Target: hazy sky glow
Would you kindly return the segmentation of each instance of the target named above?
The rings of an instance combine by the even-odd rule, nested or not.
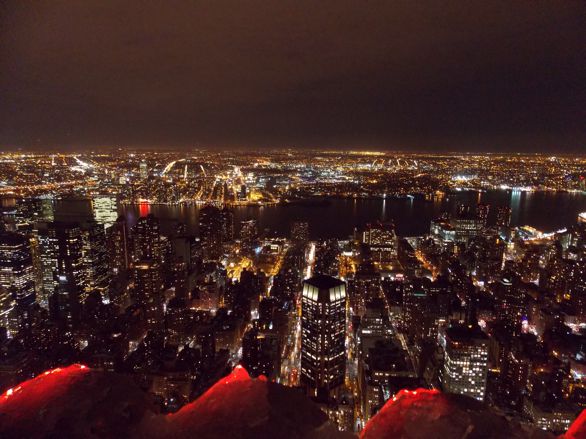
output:
[[[451,151],[534,151],[581,152],[586,151],[586,1],[471,0],[296,1],[168,1],[164,2],[85,0],[34,2],[14,0],[0,4],[0,146],[75,148],[94,145],[167,146],[375,147],[381,149]]]

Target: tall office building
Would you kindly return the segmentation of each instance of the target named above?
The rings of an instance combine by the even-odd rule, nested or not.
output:
[[[414,278],[404,284],[403,295],[403,323],[409,338],[417,342],[432,340],[436,339],[437,335],[437,310],[435,305],[435,301],[431,294],[431,282],[426,278]]]
[[[459,216],[455,217],[450,220],[450,225],[452,228],[455,241],[459,243],[467,243],[469,239],[479,235],[481,233],[483,226],[482,220],[475,216],[468,216],[463,214]]]
[[[248,192],[247,187],[244,183],[240,187],[240,189],[238,195],[238,199],[241,201],[246,201],[248,196]]]
[[[106,237],[104,225],[96,221],[95,216],[94,204],[91,199],[83,197],[68,197],[56,201],[54,215],[55,221],[59,222],[77,224],[81,230],[82,238],[82,255],[85,275],[85,282],[81,287],[82,302],[91,291],[98,291],[103,295],[107,295],[110,285],[110,272],[108,263]]]
[[[83,294],[88,284],[86,265],[84,258],[84,239],[82,230],[77,223],[55,221],[48,223],[39,223],[38,228],[38,235],[42,273],[42,287],[41,304],[49,307],[53,318],[60,321],[69,327],[75,326],[79,320],[80,303],[83,299]]]
[[[35,300],[35,279],[29,239],[24,235],[8,232],[0,232],[0,325],[8,328],[12,331],[17,330],[18,323],[16,318],[19,309],[23,309],[31,305]]]
[[[59,276],[64,276],[69,273],[70,281],[75,283],[79,289],[84,289],[87,282],[83,258],[83,238],[81,229],[77,223],[61,222],[52,222],[48,223],[39,223],[37,228],[42,275],[42,281],[40,303],[47,307],[51,295],[56,291],[59,285]]]
[[[98,223],[103,224],[106,229],[113,225],[118,218],[117,207],[117,201],[115,197],[109,196],[98,196],[93,199],[94,214],[95,218]]]
[[[208,205],[199,210],[199,233],[205,259],[210,260],[215,260],[219,259],[223,252],[222,244],[223,240],[223,224],[221,211],[215,206]]]
[[[222,237],[223,242],[228,242],[234,240],[234,214],[233,210],[226,207],[224,207],[221,212]]]
[[[344,383],[346,359],[345,339],[346,317],[346,283],[332,276],[318,275],[304,281],[302,293],[302,344],[301,367],[301,381],[309,395],[324,399],[332,395]]]
[[[49,309],[52,319],[58,321],[61,325],[70,330],[74,328],[80,323],[81,317],[82,289],[76,279],[75,269],[72,265],[72,261],[67,259],[63,260],[64,265],[60,270],[61,274],[58,275],[56,291],[49,297]]]
[[[108,294],[111,279],[108,258],[107,244],[105,230],[103,225],[95,221],[91,221],[81,224],[83,235],[83,241],[84,245],[83,250],[85,268],[87,273],[87,284],[85,288],[84,297],[91,292],[97,291],[104,296]]]
[[[367,225],[363,233],[362,242],[368,246],[370,250],[373,262],[384,264],[388,264],[397,258],[397,239],[393,223],[382,223],[378,222],[376,223]]]
[[[481,203],[479,203],[476,208],[476,213],[483,226],[486,227],[487,225],[490,208],[490,205]]]
[[[130,260],[129,245],[129,241],[127,225],[125,218],[121,215],[107,230],[107,234],[108,250],[110,266],[113,274],[118,274],[125,271],[129,268]]]
[[[446,392],[466,395],[481,401],[485,399],[488,367],[488,337],[482,331],[478,325],[454,325],[443,330],[440,335],[440,343],[444,351],[444,363],[441,374],[442,388]]]
[[[308,222],[304,221],[294,221],[291,226],[291,239],[294,243],[301,244],[306,244],[309,240],[309,226]]]
[[[3,287],[12,292],[16,301],[33,302],[35,293],[34,275],[33,264],[30,247],[29,239],[24,235],[16,233],[5,232],[0,234],[0,287]]]
[[[511,222],[511,217],[512,211],[510,207],[506,206],[502,206],[497,209],[496,225],[500,227],[509,227]]]
[[[146,180],[148,177],[148,166],[146,162],[144,161],[142,161],[139,166],[139,173],[140,177],[142,180]]]
[[[510,335],[516,335],[520,334],[522,317],[525,313],[524,298],[524,293],[519,287],[518,283],[512,274],[505,273],[495,287],[496,316],[504,325]]]
[[[162,249],[159,220],[152,214],[139,218],[132,230],[133,253],[132,261],[138,261],[148,259],[160,262],[162,261]]]
[[[242,248],[247,251],[250,251],[253,247],[258,238],[258,225],[256,219],[249,219],[241,222],[240,236]]]
[[[145,259],[133,263],[133,298],[137,304],[141,305],[145,311],[146,318],[148,327],[152,329],[157,328],[163,321],[163,285],[161,267],[157,261]]]

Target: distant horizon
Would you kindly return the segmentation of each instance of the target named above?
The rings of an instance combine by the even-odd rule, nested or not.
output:
[[[310,146],[306,147],[284,146],[196,146],[192,147],[180,146],[99,146],[62,147],[44,146],[27,147],[9,146],[2,145],[2,154],[11,153],[28,153],[32,154],[55,153],[73,154],[110,152],[122,150],[127,153],[142,152],[187,153],[191,151],[199,151],[211,153],[232,152],[297,152],[342,153],[371,154],[441,155],[493,155],[497,156],[514,155],[521,156],[525,155],[573,157],[586,157],[586,147],[584,152],[517,151],[463,150],[464,151],[452,150],[442,151],[429,149],[409,150],[376,148],[376,147],[340,147],[332,146],[322,147]]]

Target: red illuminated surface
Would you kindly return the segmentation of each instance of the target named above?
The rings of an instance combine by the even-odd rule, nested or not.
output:
[[[216,423],[232,417],[234,422],[239,415],[248,423],[254,418],[265,419],[268,408],[266,377],[262,376],[253,380],[242,366],[237,366],[231,374],[221,379],[198,399],[185,406],[177,413],[165,416],[154,416],[179,436],[204,428],[208,425],[218,428]],[[401,390],[372,418],[361,433],[361,439],[368,439],[384,437],[410,437],[415,429],[420,433],[450,424],[462,409],[455,406],[452,400],[446,395],[436,390],[419,389],[415,390]],[[70,398],[68,392],[88,373],[99,374],[103,372],[93,371],[84,365],[76,364],[47,371],[4,392],[0,397],[0,412],[4,420],[17,426],[21,422],[34,422],[36,414],[61,400]],[[586,411],[583,412],[562,438],[573,439],[586,438]]]
[[[81,373],[87,372],[89,369],[87,366],[79,364],[74,364],[64,368],[57,368],[46,371],[40,375],[30,380],[26,381],[15,387],[9,389],[0,396],[0,404],[5,401],[16,397],[23,393],[27,393],[26,397],[30,396],[28,392],[33,393],[44,393],[58,390],[57,386],[63,381],[73,377]],[[24,397],[20,399],[25,399]]]
[[[168,417],[171,420],[177,419],[184,420],[188,420],[190,413],[199,409],[199,407],[212,403],[217,399],[221,400],[224,396],[218,397],[219,394],[223,395],[226,388],[236,388],[232,384],[239,383],[254,382],[244,367],[239,365],[234,368],[231,374],[221,379],[196,400],[184,406],[177,412],[173,414],[169,414]]]
[[[430,428],[433,422],[444,419],[449,423],[457,409],[441,391],[420,388],[415,390],[401,390],[369,421],[361,433],[361,439],[416,437],[441,437],[442,433],[435,430],[435,424]],[[418,434],[412,434],[415,429]]]
[[[419,388],[415,390],[409,390],[405,389],[400,391],[389,401],[385,405],[367,424],[361,434],[361,438],[392,437],[402,437],[405,425],[410,421],[411,412],[414,407],[421,408],[428,410],[432,405],[436,416],[447,414],[449,407],[444,399],[440,397],[442,393],[437,390],[432,390]]]
[[[586,410],[583,410],[579,416],[572,424],[565,435],[562,437],[565,439],[582,439],[586,438]]]

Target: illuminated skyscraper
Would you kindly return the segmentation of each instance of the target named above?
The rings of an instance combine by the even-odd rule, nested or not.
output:
[[[243,250],[250,251],[254,246],[255,242],[258,238],[258,225],[256,219],[249,219],[251,220],[242,221],[241,224],[240,236]]]
[[[306,243],[309,239],[309,226],[308,222],[304,221],[294,221],[291,226],[291,240],[295,243],[302,244]]]
[[[162,261],[162,248],[159,221],[154,215],[150,214],[140,218],[132,229],[133,251],[133,261],[138,261],[148,259],[160,262]]]
[[[139,173],[140,177],[142,180],[146,180],[148,177],[148,166],[146,162],[144,161],[142,161],[139,166]]]
[[[199,234],[204,254],[205,259],[211,260],[215,260],[219,259],[223,252],[222,245],[224,234],[222,212],[217,207],[208,205],[202,208],[199,212]]]
[[[371,255],[373,262],[387,264],[397,258],[397,238],[395,232],[394,225],[391,223],[382,223],[378,222],[373,224],[368,224],[363,234],[362,242],[368,246],[371,252]]]
[[[456,325],[447,328],[440,333],[440,343],[444,351],[444,363],[441,375],[442,387],[445,392],[461,394],[483,401],[485,397],[488,367],[488,338],[477,325]]]
[[[204,258],[210,260],[215,260],[219,259],[223,252],[222,244],[223,240],[223,224],[221,211],[215,206],[208,205],[199,210],[199,234],[204,254]]]
[[[63,222],[38,223],[38,236],[42,274],[42,287],[41,304],[47,306],[50,298],[60,285],[60,278],[67,279],[68,286],[75,285],[76,294],[85,289],[87,279],[83,255],[83,235],[81,229],[77,223]]]
[[[91,199],[82,197],[68,197],[56,201],[54,217],[56,221],[72,223],[77,224],[81,230],[82,238],[82,253],[85,275],[85,282],[81,287],[82,301],[91,291],[99,291],[104,297],[107,293],[110,285],[110,272],[108,264],[105,229],[103,224],[96,221],[95,216],[94,204]]]
[[[93,199],[94,212],[96,221],[99,223],[103,224],[105,228],[109,228],[116,220],[118,218],[117,207],[117,201],[115,197],[109,196],[98,196]]]
[[[403,322],[409,338],[418,342],[425,340],[433,340],[437,338],[437,313],[434,299],[431,294],[431,282],[426,278],[415,278],[404,284],[403,299]]]
[[[512,212],[510,207],[506,206],[502,206],[497,209],[497,212],[496,225],[500,227],[509,227],[511,222],[511,216]]]
[[[490,209],[490,205],[481,203],[477,205],[476,212],[477,216],[481,222],[484,227],[486,227],[488,221],[488,217]]]
[[[346,355],[345,343],[346,313],[346,283],[332,276],[318,275],[303,281],[302,300],[302,339],[301,380],[309,395],[321,398],[327,398],[334,391],[343,384],[345,375]]]
[[[87,274],[87,283],[85,287],[85,296],[93,291],[98,291],[103,296],[107,295],[110,285],[110,271],[108,261],[107,247],[105,230],[103,225],[95,221],[92,221],[81,224],[82,229],[84,246],[83,249],[85,269]]]
[[[479,215],[486,215],[488,211],[481,210],[477,212],[472,212],[470,206],[460,205],[458,208],[458,214],[450,219],[450,224],[454,232],[454,241],[462,243],[467,243],[470,238],[477,236],[481,233],[485,224],[485,219]]]
[[[35,289],[33,263],[30,248],[30,244],[28,238],[21,234],[6,232],[0,232],[0,326],[9,327],[12,331],[17,329],[12,323],[15,315],[14,308],[19,307],[23,308],[32,304],[35,299]]]
[[[232,241],[234,238],[234,212],[230,208],[224,207],[221,212],[222,236],[222,240],[225,242]]]
[[[84,260],[84,238],[83,233],[78,223],[56,221],[49,223],[41,223],[38,227],[38,236],[43,277],[41,304],[49,307],[52,318],[59,321],[69,329],[77,325],[80,315],[80,305],[84,298],[84,293],[87,289],[88,281],[86,260]]]
[[[130,261],[128,232],[125,218],[120,216],[112,226],[107,229],[109,261],[112,272],[115,274],[125,271],[129,268]]]
[[[137,261],[133,265],[133,297],[136,303],[143,307],[145,311],[148,328],[156,328],[163,323],[163,285],[161,267],[156,261],[146,259]]]
[[[495,287],[496,311],[496,316],[504,325],[504,326],[511,335],[519,335],[521,328],[521,324],[522,318],[525,313],[524,300],[524,293],[519,287],[517,279],[509,273],[505,273]]]
[[[75,271],[72,265],[72,260],[63,259],[64,266],[60,269],[61,274],[58,275],[58,284],[55,292],[50,296],[49,303],[50,314],[54,320],[58,321],[63,326],[68,329],[74,328],[80,323],[81,315],[81,295],[82,289],[77,282],[75,278]]]

